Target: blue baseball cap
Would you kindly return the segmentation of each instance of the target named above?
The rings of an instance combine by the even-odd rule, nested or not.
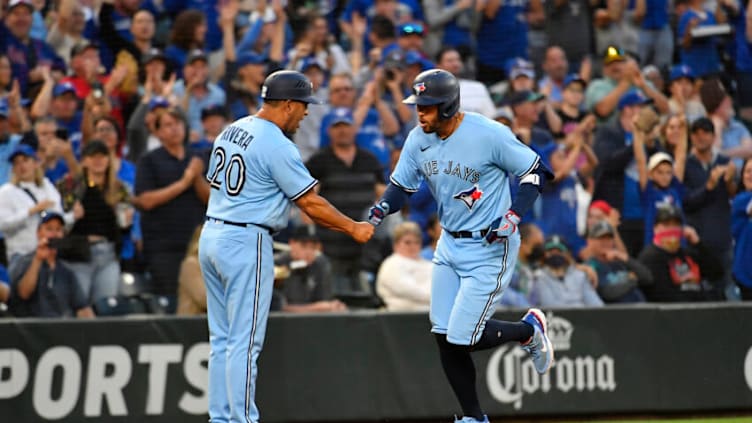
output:
[[[642,94],[639,90],[634,89],[629,91],[622,95],[618,102],[617,109],[621,110],[625,107],[639,105],[643,105],[652,103],[652,99],[648,98]]]
[[[581,83],[585,88],[587,85],[587,83],[580,75],[576,74],[570,74],[564,79],[563,84],[562,86],[565,88],[571,84],[576,82]]]
[[[677,65],[672,67],[670,73],[670,79],[669,77],[670,82],[683,78],[687,78],[694,81],[696,77],[694,73],[691,68],[687,65],[681,64],[683,65]]]
[[[76,94],[76,90],[74,86],[69,82],[63,82],[65,83],[60,83],[55,86],[53,90],[53,97],[58,97],[68,93]]]
[[[327,117],[328,119],[327,129],[333,126],[341,123],[345,123],[350,125],[354,125],[354,120],[351,108],[343,107],[339,107],[331,111]]]
[[[161,107],[166,108],[170,107],[170,103],[169,102],[165,97],[161,96],[156,96],[151,98],[148,104],[148,111],[152,111],[157,108]]]
[[[300,72],[305,72],[312,67],[317,67],[323,71],[325,67],[317,58],[313,57],[305,57],[301,62],[299,66]]]
[[[260,65],[265,63],[265,56],[249,51],[247,51],[240,54],[237,58],[236,63],[238,67],[242,67],[248,65]]]
[[[535,79],[535,72],[533,64],[529,61],[519,57],[517,58],[509,59],[506,63],[506,71],[509,79],[511,80],[515,79],[520,76],[525,76],[531,79]]]
[[[28,157],[36,158],[36,151],[30,145],[26,144],[18,144],[12,152],[8,158],[8,163],[12,163],[16,156],[22,155]]]
[[[43,211],[41,214],[41,219],[39,225],[40,225],[44,224],[52,220],[58,220],[62,225],[66,224],[62,215],[56,212],[52,211]]]
[[[420,65],[422,70],[426,70],[431,69],[435,67],[433,63],[429,60],[423,57],[419,52],[412,50],[405,52],[404,62],[407,66],[411,66],[416,64]]]

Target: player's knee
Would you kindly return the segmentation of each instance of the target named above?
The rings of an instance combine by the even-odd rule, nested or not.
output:
[[[447,338],[449,337],[445,334],[434,334],[437,343],[440,349],[448,351],[470,351],[470,346],[461,344],[454,343]]]

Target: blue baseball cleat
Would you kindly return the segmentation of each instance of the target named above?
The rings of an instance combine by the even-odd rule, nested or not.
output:
[[[547,322],[544,314],[541,310],[531,307],[521,320],[531,325],[534,329],[534,334],[528,342],[522,345],[522,349],[530,354],[534,365],[537,372],[544,375],[550,368],[554,361],[554,352],[552,344],[547,334]]]
[[[490,423],[488,417],[484,415],[484,419],[482,420],[478,420],[472,417],[466,416],[461,419],[458,419],[455,415],[455,423],[459,422],[472,423]]]

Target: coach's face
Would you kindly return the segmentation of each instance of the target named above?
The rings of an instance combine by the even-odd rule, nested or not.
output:
[[[303,102],[291,100],[285,103],[287,119],[285,126],[284,132],[290,134],[294,134],[299,127],[302,120],[308,113],[308,104]]]
[[[436,105],[427,106],[423,105],[418,105],[417,110],[419,125],[425,133],[433,133],[437,131],[439,125],[438,106]]]

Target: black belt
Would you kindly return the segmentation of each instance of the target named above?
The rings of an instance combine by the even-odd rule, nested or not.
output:
[[[273,234],[273,230],[270,228],[264,225],[253,223],[244,223],[228,221],[214,218],[210,217],[207,217],[207,220],[221,223],[234,226],[243,227],[256,227],[262,229],[266,231],[270,234]]]
[[[478,231],[481,238],[485,237],[488,232],[488,228],[477,231],[445,231],[454,238],[473,238],[473,233]]]

